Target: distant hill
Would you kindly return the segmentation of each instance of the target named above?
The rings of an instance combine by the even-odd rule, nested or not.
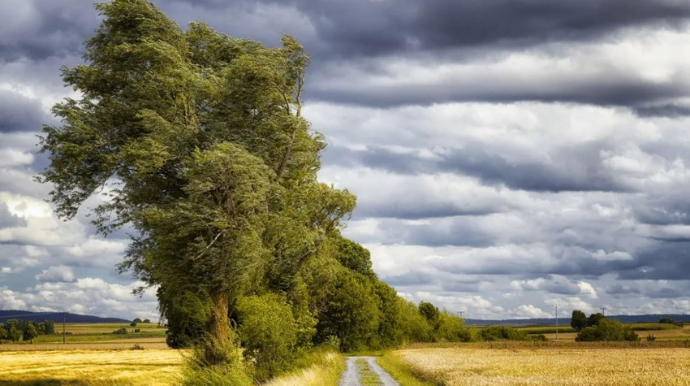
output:
[[[0,310],[0,322],[4,322],[10,319],[18,319],[28,321],[32,321],[41,322],[45,320],[51,320],[57,323],[62,323],[63,320],[63,312],[53,313],[34,312],[21,310]],[[95,316],[66,313],[64,316],[66,323],[128,323],[131,321],[120,318],[109,317],[105,318]]]
[[[473,319],[465,319],[466,325],[475,325],[479,326],[498,325],[521,326],[544,325],[555,325],[555,318],[534,318],[532,319],[513,319],[495,320]],[[655,323],[664,317],[668,317],[677,322],[682,322],[686,323],[690,322],[690,315],[680,314],[665,314],[655,315],[649,314],[647,315],[617,315],[605,316],[609,319],[617,320],[623,323]],[[559,325],[569,325],[570,321],[570,315],[564,315],[558,318]]]

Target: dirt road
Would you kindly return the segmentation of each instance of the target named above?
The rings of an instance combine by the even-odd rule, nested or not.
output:
[[[399,384],[384,370],[377,364],[374,357],[347,357],[346,368],[340,381],[339,386],[362,386],[362,381],[366,380],[366,385],[395,386],[399,386]]]

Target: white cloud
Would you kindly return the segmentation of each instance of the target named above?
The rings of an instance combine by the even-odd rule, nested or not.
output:
[[[42,272],[42,273],[35,276],[38,281],[45,282],[64,282],[69,283],[75,281],[74,273],[71,267],[60,265],[62,266],[52,266]]]

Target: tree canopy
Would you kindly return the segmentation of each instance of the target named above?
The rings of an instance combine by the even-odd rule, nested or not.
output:
[[[214,303],[206,331],[222,347],[228,339],[227,318],[229,303],[263,282],[272,265],[295,269],[321,250],[329,232],[337,231],[340,219],[354,210],[355,198],[349,193],[318,182],[316,177],[325,143],[301,115],[304,72],[310,60],[296,40],[286,35],[280,48],[270,48],[256,42],[228,37],[200,23],[192,23],[186,32],[151,4],[143,0],[118,0],[96,6],[104,18],[95,35],[86,44],[85,64],[63,69],[63,81],[81,94],[81,99],[67,99],[52,109],[62,121],[61,126],[45,126],[40,148],[50,154],[50,165],[39,178],[54,185],[50,196],[61,218],[73,218],[86,199],[101,191],[108,197],[92,210],[98,230],[106,234],[127,225],[136,231],[120,269],[129,270],[151,286],[155,284],[174,292],[201,291]]]

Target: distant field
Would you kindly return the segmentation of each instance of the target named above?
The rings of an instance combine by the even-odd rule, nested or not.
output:
[[[153,324],[139,324],[135,327],[131,327],[128,323],[114,323],[92,324],[69,323],[65,325],[67,346],[78,344],[83,350],[85,344],[97,344],[95,348],[129,348],[136,344],[145,344],[149,348],[165,348],[165,334],[166,328]],[[52,347],[63,342],[62,329],[62,324],[56,324],[55,328],[57,333],[53,335],[40,335],[34,339],[33,344],[22,342],[18,344],[10,344],[6,343],[0,344],[0,351],[18,350],[40,350],[48,345]],[[126,327],[128,334],[113,334],[114,331]],[[138,328],[141,332],[134,332]]]
[[[690,348],[608,348],[591,345],[579,345],[572,343],[570,348],[559,346],[552,348],[506,348],[499,349],[477,348],[467,345],[445,348],[417,348],[394,351],[394,354],[413,367],[414,371],[440,384],[451,386],[548,386],[671,386],[690,385]]]
[[[0,386],[59,386],[63,385],[78,386],[98,386],[103,385],[118,386],[122,385],[133,386],[137,385],[158,386],[169,385],[175,381],[180,373],[183,357],[181,352],[176,350],[85,350],[71,351],[44,351],[0,352]]]

